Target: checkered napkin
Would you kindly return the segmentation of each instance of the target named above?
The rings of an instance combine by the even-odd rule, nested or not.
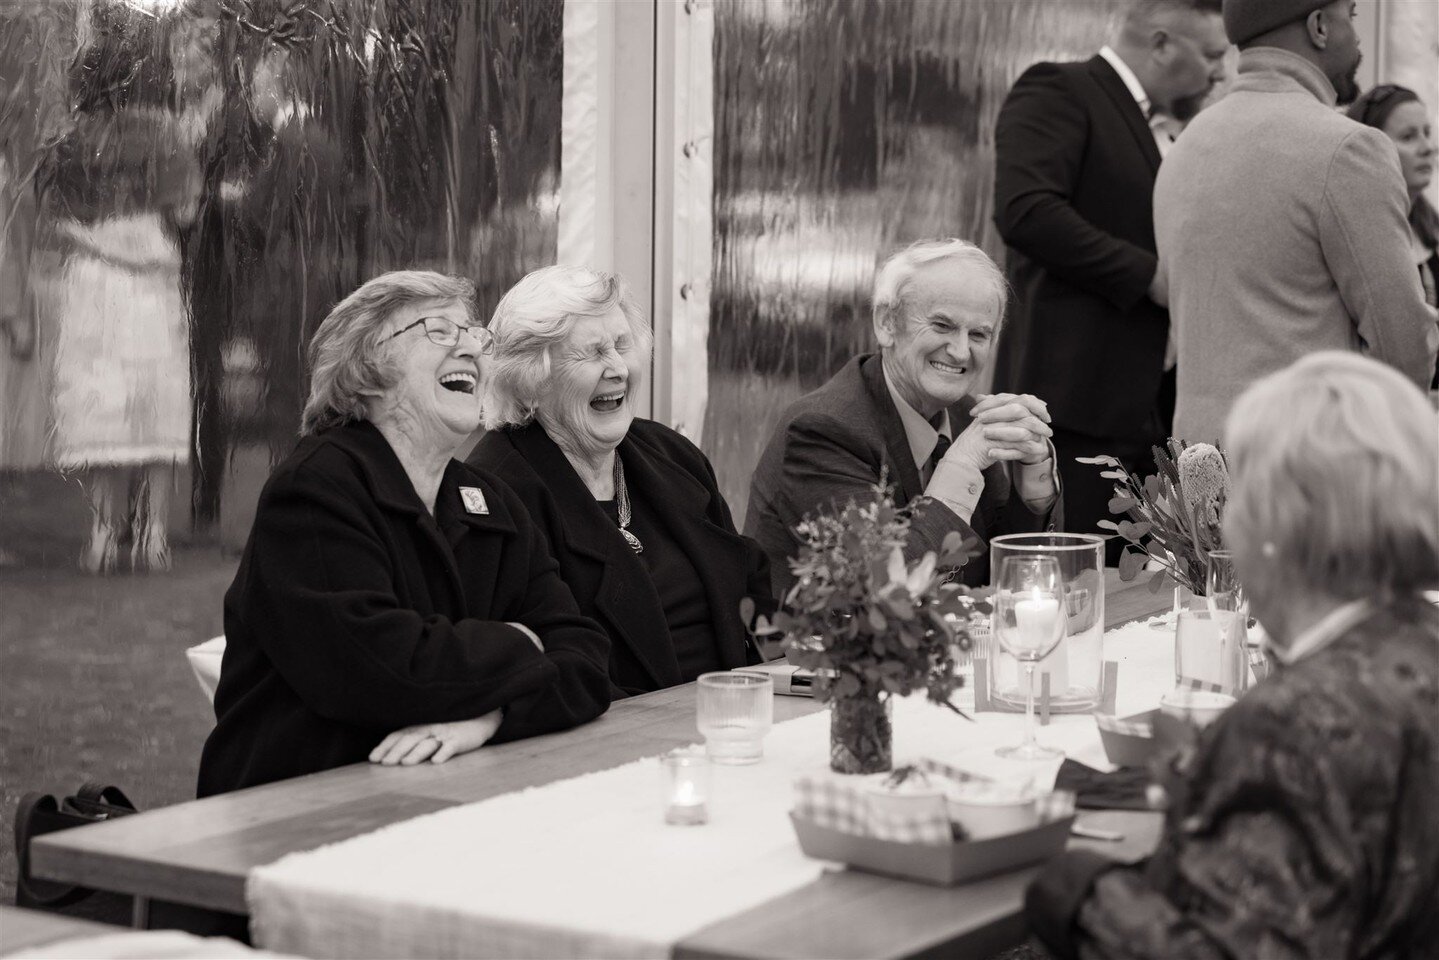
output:
[[[1177,688],[1199,691],[1220,693],[1233,696],[1238,692],[1222,684],[1185,677],[1178,677],[1176,684]]]
[[[793,815],[824,828],[848,834],[902,843],[947,845],[956,838],[944,803],[937,803],[931,808],[901,814],[873,800],[872,792],[835,778],[806,776],[795,781]],[[914,766],[932,777],[961,781],[984,779],[925,757]]]
[[[1119,718],[1110,714],[1096,713],[1095,717],[1097,725],[1101,730],[1127,736],[1146,738],[1152,738],[1153,734],[1152,724],[1148,721],[1135,721]]]

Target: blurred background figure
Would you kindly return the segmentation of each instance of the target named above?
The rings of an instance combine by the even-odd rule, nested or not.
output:
[[[1090,851],[1066,853],[1048,865],[1029,892],[1027,911],[1032,927],[1058,958],[1267,956],[1368,958],[1429,956],[1439,937],[1433,892],[1439,888],[1439,821],[1431,811],[1439,770],[1439,608],[1422,594],[1439,587],[1439,420],[1416,385],[1388,365],[1353,353],[1316,353],[1257,381],[1236,400],[1224,433],[1235,485],[1224,516],[1224,532],[1255,615],[1263,624],[1277,669],[1202,733],[1196,750],[1180,757],[1169,784],[1165,831],[1155,854],[1142,866],[1122,866]]]
[[[1169,321],[1165,294],[1158,283],[1152,200],[1156,174],[1178,128],[1191,119],[1224,76],[1227,45],[1218,0],[1135,0],[1112,41],[1086,62],[1033,64],[1016,82],[1001,108],[996,129],[994,220],[1007,246],[1006,273],[1014,294],[1010,317],[995,359],[995,389],[1044,396],[1053,419],[1054,443],[1064,488],[1066,529],[1094,533],[1100,520],[1108,519],[1112,486],[1097,466],[1075,463],[1075,457],[1115,456],[1136,476],[1154,472],[1152,447],[1169,436],[1173,409],[1173,374],[1164,372]],[[1117,564],[1122,542],[1112,537],[1106,560]]]
[[[1381,84],[1361,96],[1348,110],[1348,115],[1359,122],[1382,130],[1395,144],[1410,201],[1409,221],[1414,241],[1414,258],[1418,266],[1426,302],[1431,309],[1439,310],[1439,215],[1424,194],[1433,180],[1436,157],[1436,144],[1433,125],[1428,110],[1413,90],[1393,84]],[[1439,388],[1439,365],[1437,365],[1431,388]]]
[[[1240,49],[1239,74],[1226,97],[1194,119],[1160,168],[1154,191],[1155,232],[1177,350],[1176,436],[1193,442],[1218,440],[1233,399],[1251,383],[1309,353],[1335,349],[1359,351],[1393,365],[1419,385],[1431,382],[1439,337],[1413,265],[1411,232],[1406,221],[1410,204],[1392,142],[1333,110],[1358,97],[1357,72],[1362,59],[1353,0],[1224,0],[1223,13],[1227,35]]]
[[[134,571],[169,569],[170,553],[166,525],[175,466],[186,462],[189,448],[190,393],[188,324],[182,296],[178,231],[192,216],[199,189],[198,169],[183,143],[169,97],[169,59],[155,53],[164,49],[164,21],[131,17],[101,4],[91,11],[94,38],[72,68],[73,125],[53,148],[40,180],[43,244],[52,255],[47,314],[54,327],[52,458],[59,470],[78,473],[90,499],[93,524],[79,563],[88,572],[106,574],[119,570],[123,558]]]

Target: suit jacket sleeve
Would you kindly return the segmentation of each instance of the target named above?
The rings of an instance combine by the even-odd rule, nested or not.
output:
[[[796,520],[806,515],[837,510],[850,500],[862,503],[873,501],[881,464],[875,462],[870,442],[850,426],[831,416],[808,414],[796,418],[787,427],[783,463],[783,482],[795,508]],[[905,552],[907,561],[916,559],[931,551],[938,553],[947,534],[958,531],[963,537],[967,548],[982,549],[985,541],[947,506],[932,497],[916,497],[913,503],[910,532]]]
[[[1072,94],[1066,74],[1056,64],[1038,64],[1026,71],[1013,86],[1000,112],[996,130],[995,223],[1005,242],[1063,281],[1107,300],[1120,310],[1129,310],[1145,296],[1158,264],[1155,254],[1096,227],[1077,211],[1071,200],[1083,171],[1086,142],[1091,134],[1087,108]]]
[[[489,620],[426,616],[399,605],[394,588],[394,560],[365,505],[369,496],[359,480],[303,467],[272,481],[256,517],[252,535],[252,595],[243,598],[244,613],[277,671],[315,713],[336,721],[380,729],[475,718],[503,706],[512,708],[500,732],[515,736],[572,725],[597,716],[608,705],[607,640],[591,622],[582,618],[545,552],[535,553],[539,537],[522,513],[515,518],[522,537],[514,547],[514,561],[528,564],[531,579],[522,602]],[[504,621],[524,621],[547,645],[542,654],[523,633]]]
[[[1428,388],[1434,369],[1439,328],[1424,300],[1422,285],[1413,261],[1406,197],[1393,146],[1383,133],[1363,126],[1348,137],[1336,151],[1326,183],[1320,222],[1320,240],[1323,253],[1350,316],[1354,318],[1368,354],[1399,369],[1423,389]]]

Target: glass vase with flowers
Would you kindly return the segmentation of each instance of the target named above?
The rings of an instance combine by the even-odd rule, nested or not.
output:
[[[873,773],[891,769],[892,732],[888,699],[924,690],[929,700],[965,716],[950,700],[963,684],[957,660],[971,649],[968,615],[988,612],[988,607],[950,579],[968,556],[959,533],[945,538],[941,551],[906,560],[910,529],[910,511],[895,505],[892,490],[881,481],[867,503],[851,501],[837,511],[808,517],[796,528],[801,548],[790,564],[797,580],[772,619],[758,618],[754,631],[761,636],[782,636],[789,662],[815,671],[814,696],[832,706],[830,767],[840,773]],[[752,607],[741,611],[748,621]]]

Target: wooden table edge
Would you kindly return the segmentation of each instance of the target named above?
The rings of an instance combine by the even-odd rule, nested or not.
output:
[[[236,876],[222,870],[206,870],[187,862],[167,865],[161,856],[147,862],[143,877],[137,877],[133,854],[96,847],[93,835],[125,821],[113,821],[37,837],[31,844],[31,868],[37,877],[136,896],[236,914],[249,914],[245,895],[246,875]],[[1106,614],[1106,631],[1160,612],[1169,605],[1161,594],[1135,606],[1136,612],[1118,620]],[[675,956],[729,956],[706,944],[696,933],[675,944]],[[622,701],[632,705],[629,709],[642,712],[676,693],[674,687]],[[1134,594],[1147,589],[1142,583],[1119,584],[1115,570],[1106,571],[1107,608],[1111,594]],[[966,931],[961,938],[982,937],[986,930]],[[1001,924],[1018,917],[1018,913],[993,921]],[[519,751],[526,741],[503,745]],[[744,915],[737,915],[719,923],[731,923]],[[466,758],[461,757],[451,763],[462,764]],[[143,813],[125,820],[146,817]],[[159,808],[153,814],[172,808]]]

